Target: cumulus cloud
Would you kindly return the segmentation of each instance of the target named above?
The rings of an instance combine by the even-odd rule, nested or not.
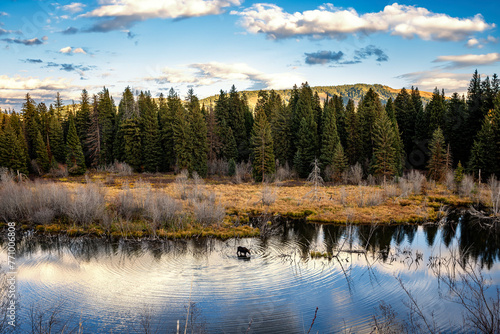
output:
[[[452,73],[442,72],[438,70],[431,71],[426,71],[414,72],[401,75],[397,78],[407,80],[409,87],[410,85],[418,87],[421,91],[431,91],[435,88],[441,89],[442,88],[446,89],[448,93],[457,92],[461,94],[466,92],[470,81],[471,74]]]
[[[182,68],[173,68],[167,67],[162,70],[160,75],[153,77],[145,78],[149,81],[155,81],[160,84],[190,84],[196,86],[206,86],[225,81],[231,82],[240,81],[249,81],[254,89],[280,89],[289,88],[298,83],[304,82],[304,78],[300,75],[292,73],[282,73],[268,74],[253,68],[246,64],[242,63],[229,64],[216,62],[200,63],[191,64]]]
[[[86,5],[82,3],[75,2],[71,3],[71,4],[63,6],[62,9],[71,13],[77,13],[83,11],[83,8],[87,6]]]
[[[9,34],[13,31],[7,30],[0,28],[0,36],[3,35]]]
[[[446,62],[450,63],[445,68],[459,68],[471,66],[475,67],[483,65],[490,65],[496,63],[500,61],[500,53],[490,53],[486,54],[482,54],[478,55],[473,54],[457,55],[440,56],[433,62]]]
[[[385,52],[379,48],[373,45],[368,46],[355,51],[355,58],[358,59],[365,59],[372,56],[375,56],[377,62],[383,62],[388,61],[389,58]]]
[[[76,34],[78,31],[78,29],[74,27],[68,27],[67,29],[61,32],[62,34],[69,35]]]
[[[324,65],[328,63],[343,65],[357,64],[362,62],[362,60],[366,59],[373,56],[376,57],[376,62],[381,62],[388,61],[388,57],[383,50],[373,45],[368,45],[368,46],[354,51],[354,55],[352,59],[346,59],[345,54],[341,51],[336,52],[334,51],[329,51],[325,50],[312,53],[305,53],[305,63],[309,65]]]
[[[59,51],[61,53],[67,54],[71,53],[72,49],[72,48],[68,46],[68,47],[61,48]]]
[[[499,39],[494,37],[490,35],[486,38],[482,38],[478,39],[473,37],[468,40],[466,44],[467,47],[470,48],[483,48],[486,44],[493,43],[498,43]]]
[[[80,48],[73,48],[69,46],[67,47],[61,48],[59,51],[59,53],[61,53],[69,55],[77,53],[83,54],[87,54],[87,53],[84,49]]]
[[[176,19],[221,14],[225,8],[232,6],[240,5],[243,0],[183,0],[179,1],[173,0],[144,0],[140,1],[132,0],[115,0],[105,2],[103,5],[90,12],[80,15],[83,17],[97,18],[102,19],[86,31],[93,32],[106,32],[116,30],[126,30],[138,22],[150,19],[158,18],[167,19]]]
[[[39,38],[28,39],[10,38],[5,38],[1,40],[3,41],[10,44],[22,44],[27,46],[40,45],[45,43],[42,41],[46,41],[48,37],[44,36],[41,41]]]
[[[0,12],[0,17],[3,16],[9,16],[9,14],[5,12]]]
[[[382,11],[363,14],[358,14],[355,9],[341,9],[329,4],[322,6],[317,9],[293,13],[288,13],[277,5],[260,3],[242,11],[232,11],[231,14],[241,16],[240,24],[248,31],[252,33],[265,33],[269,39],[277,39],[301,36],[309,36],[315,38],[332,38],[341,39],[353,34],[369,34],[379,32],[389,33],[409,39],[416,37],[426,40],[444,40],[453,41],[464,40],[473,33],[480,32],[493,28],[496,24],[489,24],[485,22],[482,16],[478,14],[472,18],[457,18],[441,13],[434,13],[422,7],[394,4],[386,6]]]
[[[305,58],[305,63],[311,65],[315,65],[319,64],[323,65],[332,62],[338,62],[342,59],[344,55],[342,51],[335,52],[329,51],[323,50],[325,51],[319,51],[312,53],[305,53],[306,59]]]
[[[62,90],[66,88],[70,80],[61,78],[57,79],[50,78],[40,79],[32,77],[22,77],[18,75],[13,77],[10,77],[6,75],[0,75],[0,91],[7,90]]]

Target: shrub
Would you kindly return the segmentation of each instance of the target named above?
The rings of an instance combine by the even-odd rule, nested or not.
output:
[[[277,197],[276,193],[276,189],[273,187],[268,186],[270,185],[265,184],[262,190],[261,197],[262,204],[267,206],[271,205],[275,203]]]
[[[86,225],[103,218],[105,209],[105,205],[104,194],[97,184],[88,184],[88,185],[76,187],[73,199],[68,209],[68,216],[75,222],[79,224]]]
[[[218,225],[221,224],[225,216],[225,208],[220,204],[216,203],[216,199],[214,194],[212,192],[212,196],[208,196],[208,198],[204,200],[198,201],[194,203],[194,210],[195,220],[205,226],[216,224]]]
[[[488,183],[488,189],[490,194],[491,206],[494,214],[497,215],[500,213],[500,182],[496,179],[495,175],[493,175],[489,178]]]
[[[360,163],[356,163],[354,166],[350,166],[349,171],[348,178],[350,183],[354,185],[361,185],[363,176],[363,172],[362,167]]]
[[[462,196],[467,197],[471,197],[472,194],[474,190],[474,180],[472,176],[470,175],[464,175],[464,176],[460,185],[459,194]]]

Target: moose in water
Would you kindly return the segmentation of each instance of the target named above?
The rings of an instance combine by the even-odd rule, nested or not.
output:
[[[237,256],[240,257],[249,257],[250,253],[250,250],[248,248],[240,246],[238,246],[237,251]]]

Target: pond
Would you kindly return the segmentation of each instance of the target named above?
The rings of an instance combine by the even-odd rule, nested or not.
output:
[[[422,308],[426,316],[433,318],[437,328],[447,332],[459,332],[464,308],[446,298],[447,290],[436,277],[451,266],[450,257],[454,256],[482,271],[483,275],[496,287],[500,286],[500,238],[494,233],[476,228],[458,219],[442,225],[359,226],[310,224],[303,222],[283,222],[272,236],[265,238],[233,239],[225,241],[206,239],[182,241],[110,241],[103,239],[55,237],[24,237],[17,244],[17,287],[19,294],[19,325],[23,331],[31,332],[34,319],[56,319],[52,328],[79,329],[93,333],[176,333],[178,326],[182,334],[187,325],[188,333],[307,333],[313,323],[311,333],[327,333],[344,332],[369,333],[373,327],[373,316],[379,314],[381,302],[391,306],[403,322],[409,311],[409,292]],[[236,257],[236,247],[242,245],[252,250],[249,260]],[[331,252],[332,258],[312,258],[311,252]],[[5,269],[6,247],[4,243],[0,256]],[[486,292],[493,295],[493,288]]]

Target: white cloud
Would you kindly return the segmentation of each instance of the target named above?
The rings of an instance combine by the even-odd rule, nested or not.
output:
[[[76,54],[74,53],[87,54],[87,52],[82,48],[75,48],[73,49],[72,47],[68,46],[69,47],[65,47],[59,50],[59,52],[65,54],[70,55],[71,53]]]
[[[480,44],[480,43],[478,39],[474,38],[470,38],[467,43],[467,47],[471,48],[476,46],[480,48],[481,47],[483,46],[481,45]]]
[[[395,4],[385,7],[381,12],[368,13],[360,15],[353,9],[340,9],[328,4],[317,9],[293,13],[286,13],[281,7],[271,4],[256,4],[251,7],[240,12],[232,11],[231,14],[241,16],[241,25],[251,33],[263,33],[272,39],[287,38],[297,36],[310,36],[316,38],[343,38],[351,34],[368,34],[378,32],[386,32],[410,39],[416,36],[424,40],[449,40],[453,41],[464,40],[473,33],[480,32],[493,28],[495,24],[487,24],[480,14],[473,17],[464,19],[451,17],[445,14],[429,12],[426,8]]]
[[[471,66],[490,65],[500,61],[500,53],[490,53],[486,54],[482,54],[478,55],[473,54],[457,55],[440,56],[433,62],[449,62],[448,68],[455,68]]]
[[[73,53],[75,53],[88,54],[81,48],[75,48],[73,51]]]
[[[145,79],[149,81],[155,81],[161,84],[169,83],[172,84],[191,84],[197,86],[208,86],[223,81],[232,83],[236,81],[246,81],[252,84],[252,88],[271,89],[283,89],[292,87],[295,84],[299,84],[305,80],[302,76],[294,73],[280,73],[268,74],[253,68],[246,64],[242,63],[229,64],[217,62],[212,62],[208,63],[199,63],[191,64],[182,68],[173,68],[167,67],[162,70],[160,75]]]
[[[62,9],[71,13],[77,13],[83,11],[83,8],[87,6],[86,5],[82,3],[74,2],[73,3],[63,6]]]
[[[438,70],[433,70],[431,71],[423,71],[404,74],[398,77],[399,78],[407,80],[408,85],[416,86],[422,91],[433,91],[436,87],[440,89],[444,88],[449,96],[453,91],[462,94],[466,93],[472,74],[452,73],[442,72]]]
[[[493,43],[498,43],[499,39],[490,35],[486,38],[482,38],[478,39],[474,38],[470,38],[467,43],[466,46],[470,48],[475,48],[473,47],[479,48],[483,48],[486,44]]]
[[[71,53],[72,49],[70,46],[62,48],[58,51],[61,53],[67,54]]]
[[[10,77],[6,75],[0,75],[0,91],[9,90],[62,90],[67,88],[70,81],[67,79],[62,78],[54,79],[50,77],[44,79],[40,79],[32,77],[22,77],[18,75],[13,77]]]
[[[168,19],[169,18],[177,18],[196,17],[210,15],[214,15],[222,13],[226,7],[240,5],[243,0],[144,0],[140,1],[134,0],[114,0],[107,1],[101,6],[87,13],[80,15],[83,17],[94,17],[103,18],[104,20],[96,24],[87,31],[104,32],[114,30],[123,30],[130,27],[136,22],[156,18]]]

